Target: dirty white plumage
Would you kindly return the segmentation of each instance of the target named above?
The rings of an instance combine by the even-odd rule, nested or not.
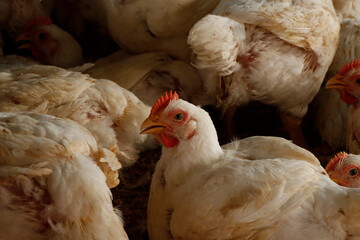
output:
[[[135,95],[109,80],[96,80],[83,73],[70,71],[52,66],[37,65],[7,70],[0,72],[0,111],[30,111],[52,115],[60,117],[69,118],[79,123],[92,132],[100,146],[114,151],[122,164],[128,164],[132,163],[137,159],[138,151],[148,146],[146,143],[153,144],[153,141],[146,141],[147,137],[139,135],[139,128],[141,123],[146,117],[150,110],[150,107],[142,103]]]
[[[360,189],[343,188],[335,183],[329,178],[317,159],[309,152],[284,139],[276,137],[253,137],[233,142],[222,147],[218,143],[216,131],[208,114],[203,110],[182,100],[171,100],[168,105],[151,114],[142,126],[142,133],[151,133],[164,143],[169,141],[178,143],[169,147],[163,146],[162,155],[156,166],[151,185],[148,207],[148,227],[150,239],[292,239],[296,240],[305,239],[327,240],[344,239],[348,236],[360,237],[359,227],[360,207]],[[177,113],[182,113],[182,119]]]
[[[203,18],[194,25],[189,34],[188,41],[193,53],[192,63],[201,70],[208,104],[216,105],[224,109],[234,106],[243,105],[255,100],[271,105],[275,105],[283,115],[289,115],[296,121],[301,120],[306,113],[308,105],[318,91],[334,55],[338,43],[339,33],[339,22],[332,4],[331,0],[321,1],[311,0],[291,1],[255,0],[250,2],[245,0],[222,0],[212,13]]]
[[[98,146],[90,132],[80,125],[68,119],[63,119],[47,115],[25,112],[9,113],[1,112],[0,117],[0,209],[1,214],[0,223],[0,239],[114,239],[123,240],[128,239],[123,227],[120,211],[113,209],[111,193],[106,183],[107,177],[112,181],[111,175],[105,176],[97,164],[117,163],[115,155],[111,152]]]
[[[188,32],[195,22],[213,10],[220,0],[207,0],[165,1],[161,0],[145,1],[111,0],[109,1],[101,1],[104,5],[105,13],[107,17],[107,27],[116,42],[122,47],[132,52],[139,53],[157,51],[164,51],[171,55],[183,60],[188,60],[190,52],[186,42]]]

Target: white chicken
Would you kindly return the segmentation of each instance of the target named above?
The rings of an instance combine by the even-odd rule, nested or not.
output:
[[[314,122],[316,131],[318,131],[323,141],[333,148],[338,148],[346,146],[346,137],[348,117],[348,105],[342,101],[336,90],[322,88],[314,99],[314,100],[310,108],[310,115]],[[360,56],[360,18],[358,18],[360,11],[360,0],[338,1],[334,1],[334,6],[338,13],[341,24],[339,45],[337,49],[333,60],[327,72],[327,78],[330,78],[336,75],[344,65]]]
[[[333,149],[341,148],[346,145],[346,137],[348,117],[348,105],[341,100],[340,96],[336,90],[332,90],[326,89],[322,87],[310,105],[308,113],[308,117],[313,124],[314,129],[320,136],[323,142],[325,143]]]
[[[222,147],[219,145],[215,128],[207,112],[189,103],[178,98],[177,94],[170,93],[159,100],[153,107],[149,116],[142,125],[141,134],[151,134],[163,145],[161,158],[158,162],[152,179],[148,207],[148,227],[150,239],[243,239],[304,240],[330,240],[350,238],[356,239],[360,237],[360,189],[352,189],[339,186],[330,179],[314,155],[284,139],[276,137],[253,137],[231,143]]]
[[[102,0],[105,12],[104,14],[100,9],[98,14],[107,15],[107,27],[116,42],[122,47],[132,52],[137,53],[159,51],[163,51],[179,59],[188,60],[190,53],[189,48],[186,43],[188,33],[193,24],[208,13],[212,11],[220,0],[170,0],[154,0],[150,1],[146,0],[133,1],[125,0]]]
[[[84,60],[83,61],[82,49],[78,42],[68,33],[57,26],[58,25],[53,24],[50,18],[42,17],[37,17],[28,22],[28,23],[16,40],[19,41],[26,41],[25,43],[19,46],[19,49],[29,49],[34,56],[39,60],[47,64],[53,65],[65,68],[74,67],[82,64]]]
[[[27,239],[31,240],[50,239],[112,239],[123,240],[128,239],[123,227],[120,211],[114,209],[112,205],[112,195],[106,184],[106,177],[96,163],[117,162],[115,155],[111,152],[98,146],[90,132],[78,124],[68,119],[63,119],[47,115],[26,112],[10,113],[1,112],[0,117],[0,224],[0,239]]]
[[[347,64],[340,70],[338,74],[333,77],[327,82],[326,87],[332,89],[336,89],[340,94],[341,99],[347,104],[349,104],[349,109],[347,119],[347,131],[345,132],[346,138],[346,146],[350,153],[356,154],[360,154],[360,123],[359,119],[360,113],[359,103],[360,95],[360,77],[359,79],[360,71],[360,58]]]
[[[150,107],[142,103],[135,95],[109,80],[96,80],[90,77],[86,74],[75,72],[52,66],[40,65],[33,65],[19,68],[11,69],[0,72],[0,111],[29,111],[47,114],[65,118],[69,118],[81,124],[91,131],[100,146],[114,151],[122,164],[127,165],[131,164],[137,159],[139,150],[154,146],[154,142],[144,136],[139,136],[139,127],[150,111]]]
[[[339,33],[339,23],[331,0],[320,1],[314,0],[285,1],[265,0],[255,0],[251,1],[241,0],[222,0],[217,6],[212,13],[203,18],[194,25],[189,34],[188,41],[193,53],[192,63],[202,71],[202,76],[207,94],[207,102],[230,112],[225,118],[233,120],[234,106],[244,105],[251,101],[259,101],[266,104],[274,105],[278,108],[284,127],[289,133],[291,138],[298,144],[304,146],[306,145],[300,126],[301,120],[306,113],[308,105],[319,90],[327,70],[332,60],[338,43]]]
[[[15,39],[28,22],[32,19],[37,16],[49,16],[52,10],[54,4],[54,0],[0,0],[0,30],[3,34],[11,39]],[[1,43],[0,46],[0,57],[2,52],[4,52],[3,47]]]
[[[342,186],[348,187],[359,188],[360,186],[360,156],[353,154],[348,154],[345,152],[339,152],[330,160],[325,169],[332,180],[338,184]]]
[[[360,7],[360,1],[358,0],[345,0],[347,1],[339,0],[332,0],[333,2],[334,8],[341,14],[340,17],[349,18],[354,18],[359,17]]]

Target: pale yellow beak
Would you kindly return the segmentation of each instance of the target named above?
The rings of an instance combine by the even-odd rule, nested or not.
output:
[[[329,175],[330,179],[336,183],[341,186],[345,186],[347,184],[345,182],[336,178],[334,178],[332,177],[333,173],[331,170],[329,173],[328,171],[328,177]]]
[[[167,129],[171,129],[169,126],[163,123],[156,121],[159,119],[154,119],[154,117],[153,116],[149,116],[142,124],[140,128],[140,134],[161,134],[165,128]]]
[[[336,76],[332,77],[334,78],[329,79],[327,83],[326,84],[326,88],[343,89],[346,87],[346,84],[343,80],[342,82],[342,78],[341,78],[336,75]]]
[[[28,41],[32,42],[32,39],[28,36],[27,35],[27,34],[22,33],[16,38],[16,42],[23,41]],[[23,44],[18,47],[18,49],[28,49],[32,47],[34,45],[31,43],[27,42]]]
[[[336,183],[341,186],[345,186],[347,184],[343,181],[335,178],[332,178],[330,179]]]

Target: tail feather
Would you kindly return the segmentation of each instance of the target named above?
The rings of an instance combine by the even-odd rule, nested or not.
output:
[[[196,23],[190,31],[188,39],[188,43],[193,51],[192,64],[198,68],[201,69],[211,68],[216,69],[220,76],[225,76],[230,74],[239,68],[239,66],[236,61],[239,50],[241,46],[240,42],[245,40],[246,36],[244,25],[228,18],[214,15],[207,15]]]

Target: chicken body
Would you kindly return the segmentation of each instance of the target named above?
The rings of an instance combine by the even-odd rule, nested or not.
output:
[[[123,52],[119,51],[109,56],[96,61],[94,66],[84,72],[95,78],[103,78],[111,80],[128,90],[132,92],[143,102],[149,105],[153,105],[162,94],[167,91],[174,90],[184,99],[191,101],[193,96],[195,96],[202,86],[200,76],[197,70],[188,63],[184,61],[171,59],[166,53],[160,52],[155,52],[139,54],[130,56]]]
[[[348,120],[349,109],[347,104],[341,100],[340,96],[336,90],[332,90],[321,88],[311,104],[308,113],[312,122],[316,132],[318,132],[323,142],[324,142],[332,148],[334,149],[344,147],[346,146],[346,136]]]
[[[207,0],[167,1],[161,0],[147,1],[142,0],[138,1],[119,0],[112,0],[108,1],[102,0],[107,17],[107,24],[109,31],[117,43],[122,47],[132,52],[139,53],[145,52],[162,51],[183,60],[188,60],[190,53],[189,49],[186,43],[188,32],[195,22],[213,10],[220,0]]]
[[[97,164],[116,162],[116,156],[111,152],[99,147],[90,132],[78,124],[68,119],[62,119],[47,115],[25,112],[9,113],[1,112],[0,117],[0,159],[0,214],[0,239],[114,239],[123,240],[128,239],[123,227],[120,211],[113,209],[110,190],[106,184],[106,177]]]
[[[336,89],[340,94],[341,99],[347,104],[349,104],[348,116],[347,124],[346,139],[346,146],[350,153],[356,154],[360,154],[360,123],[358,120],[360,116],[360,109],[359,105],[360,93],[360,89],[358,79],[360,75],[360,69],[359,60],[354,61],[349,63],[342,68],[339,73],[332,78],[328,81],[326,87]]]
[[[340,96],[336,90],[322,88],[314,99],[310,113],[315,123],[315,128],[319,133],[323,141],[333,148],[345,147],[346,143],[346,136],[349,110],[347,104],[341,100]],[[341,69],[347,63],[360,56],[360,18],[357,17],[360,13],[360,0],[356,0],[354,1],[334,1],[334,7],[338,12],[341,23],[339,45],[337,49],[333,60],[328,70],[326,80],[336,75]]]
[[[338,0],[332,0],[335,9],[340,12],[341,16],[341,17],[348,18],[355,18],[359,16],[360,8],[360,1],[358,0],[350,0],[346,1]]]
[[[150,111],[150,107],[142,103],[135,95],[109,80],[96,80],[85,74],[70,71],[52,66],[38,65],[33,65],[4,71],[0,73],[0,111],[29,111],[47,114],[65,118],[69,118],[81,124],[91,131],[100,146],[114,151],[117,155],[121,163],[126,165],[132,163],[137,159],[138,151],[152,144],[152,141],[146,141],[147,137],[139,136],[139,127]]]
[[[41,63],[37,61],[37,60],[30,57],[25,57],[17,55],[7,55],[0,58],[0,72],[1,72],[12,69],[26,66],[37,65]]]
[[[172,99],[168,102],[165,97],[163,102],[154,107],[151,114],[142,126],[142,133],[152,134],[163,144],[162,155],[156,166],[152,181],[148,206],[148,227],[150,239],[300,239],[328,239],[344,239],[348,236],[360,237],[358,222],[360,215],[359,197],[360,199],[360,189],[343,188],[331,181],[317,159],[309,152],[279,137],[253,137],[231,143],[222,147],[218,143],[216,131],[208,114],[203,110],[182,100]]]
[[[302,119],[306,112],[309,104],[318,91],[333,57],[338,43],[339,33],[339,23],[331,1],[316,1],[312,0],[290,1],[255,0],[250,2],[243,0],[225,0],[220,2],[213,12],[196,23],[189,33],[188,41],[193,53],[192,63],[201,70],[207,96],[207,103],[219,106],[225,110],[232,106],[243,105],[255,100],[268,104],[277,106],[280,112],[297,119]]]

